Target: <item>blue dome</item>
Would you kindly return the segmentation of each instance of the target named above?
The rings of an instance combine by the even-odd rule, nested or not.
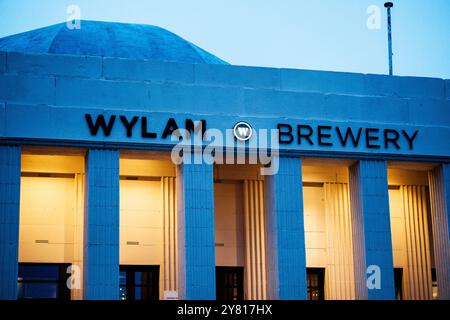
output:
[[[222,64],[229,64],[180,37],[164,29],[149,25],[92,21],[82,20],[80,29],[70,29],[66,27],[66,23],[62,23],[6,37],[0,39],[0,51],[10,51],[32,53],[65,54],[140,59],[189,63]]]

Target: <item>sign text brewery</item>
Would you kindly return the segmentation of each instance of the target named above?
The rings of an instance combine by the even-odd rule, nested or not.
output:
[[[347,148],[352,148],[365,147],[371,149],[385,149],[398,150],[403,149],[412,150],[418,134],[418,130],[392,129],[388,128],[339,126],[299,124],[295,126],[291,124],[284,123],[280,123],[275,126],[279,131],[279,145],[290,145],[294,144],[306,146],[313,146],[328,147],[339,146]],[[91,114],[86,114],[85,117],[87,125],[91,135],[96,136],[100,134],[106,136],[110,136],[114,127],[120,127],[127,137],[139,136],[144,139],[169,138],[176,129],[185,129],[191,132],[201,129],[203,133],[206,131],[206,120],[195,121],[191,119],[186,119],[183,124],[179,123],[173,118],[168,119],[160,132],[155,132],[150,126],[147,116],[140,116],[129,117],[122,115],[110,115],[106,120],[103,115],[99,115],[94,118]]]

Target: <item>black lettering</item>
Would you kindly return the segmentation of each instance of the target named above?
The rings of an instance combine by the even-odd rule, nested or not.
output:
[[[279,144],[289,144],[293,142],[294,138],[292,134],[292,126],[288,124],[279,124],[278,123],[277,128],[279,131]],[[282,137],[287,137],[287,140],[283,140]],[[287,129],[287,131],[282,131],[282,128]]]
[[[362,128],[360,128],[359,127],[356,138],[351,128],[349,127],[348,126],[344,138],[342,135],[341,131],[339,127],[336,127],[336,130],[338,134],[338,136],[342,146],[345,147],[346,147],[348,139],[350,138],[354,147],[357,147],[359,143],[360,137],[362,132]]]
[[[162,138],[165,139],[168,135],[172,135],[173,132],[177,130],[178,130],[178,126],[174,118],[170,118],[167,123],[162,134]]]
[[[141,118],[141,136],[144,138],[157,138],[157,134],[153,132],[149,132],[148,129],[148,123],[146,115]]]
[[[334,144],[331,142],[326,142],[322,140],[325,139],[329,139],[331,138],[331,134],[329,133],[325,133],[322,131],[329,130],[327,131],[331,130],[332,127],[330,126],[323,126],[319,125],[318,128],[318,144],[321,146],[331,146]]]
[[[402,133],[407,140],[409,145],[409,149],[412,150],[413,148],[413,143],[418,133],[418,130],[415,131],[412,136],[409,136],[407,132],[404,130],[402,130]]]
[[[375,128],[366,128],[365,130],[366,142],[366,146],[367,148],[376,149],[380,148],[380,145],[377,144],[373,144],[372,141],[378,141],[380,137],[376,136],[370,134],[373,133],[378,133],[379,131],[379,129]]]
[[[388,149],[389,145],[389,143],[391,143],[397,148],[395,149],[400,149],[400,147],[398,143],[399,135],[398,131],[393,129],[385,129],[384,132],[384,143],[385,149]],[[392,133],[393,137],[388,136]]]
[[[308,141],[310,145],[312,145],[314,144],[311,138],[313,131],[312,127],[308,125],[298,125],[297,128],[297,134],[298,144],[302,144],[301,143],[302,138],[304,138]],[[302,129],[305,129],[309,131],[306,133],[302,133]]]
[[[85,116],[91,135],[97,135],[99,128],[101,127],[103,131],[105,136],[109,136],[111,133],[116,117],[115,115],[110,116],[109,120],[107,125],[103,115],[98,115],[96,119],[95,124],[93,123],[92,118],[90,114],[85,114]]]
[[[132,136],[132,130],[135,125],[137,122],[139,118],[140,117],[134,116],[130,122],[128,120],[125,116],[121,115],[120,118],[121,122],[122,122],[126,129],[127,138]]]
[[[190,119],[186,119],[185,124],[185,129],[190,132],[195,134],[199,132],[200,127],[202,132],[202,136],[203,138],[206,131],[206,120],[201,120],[196,126],[194,122],[194,121]]]

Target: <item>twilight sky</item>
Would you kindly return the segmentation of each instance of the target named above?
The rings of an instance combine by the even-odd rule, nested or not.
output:
[[[81,19],[151,24],[168,29],[232,64],[241,65],[341,71],[384,74],[388,72],[387,55],[386,11],[383,5],[384,1],[374,0],[166,0],[127,0],[57,0],[0,0],[0,37],[22,32],[65,21],[69,15],[65,10],[73,3],[81,8]],[[450,0],[396,0],[393,10],[393,30],[394,74],[445,78],[450,80]],[[366,24],[369,17],[367,10],[372,5],[378,6],[381,12],[380,29],[369,29]]]

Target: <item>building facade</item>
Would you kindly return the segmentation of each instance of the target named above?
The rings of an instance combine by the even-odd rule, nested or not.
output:
[[[450,80],[301,70],[233,66],[165,30],[148,26],[81,21],[81,30],[69,30],[62,24],[0,39],[0,299],[47,297],[87,299],[450,299]],[[198,129],[214,129],[235,144],[230,148],[218,148],[229,161],[219,162],[217,153],[211,153],[212,160],[173,162],[172,150],[178,141],[172,137],[178,128],[197,134]],[[270,162],[249,160],[264,140],[263,130],[277,129],[277,152],[271,155]],[[233,126],[242,121],[254,132],[246,143],[234,137]],[[207,148],[206,138],[193,156]],[[268,174],[263,171],[276,163],[276,170]]]

